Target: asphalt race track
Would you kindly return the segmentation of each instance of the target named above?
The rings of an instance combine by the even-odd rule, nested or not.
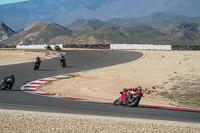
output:
[[[113,106],[112,104],[98,103],[87,102],[71,100],[64,99],[54,98],[30,94],[20,90],[20,87],[25,84],[34,80],[58,75],[67,74],[83,71],[104,67],[119,64],[124,63],[135,60],[144,55],[138,52],[124,51],[97,50],[95,51],[89,50],[72,50],[66,51],[67,67],[63,69],[58,63],[58,58],[43,61],[39,71],[33,71],[33,63],[25,63],[13,65],[0,66],[0,77],[6,76],[14,74],[16,78],[16,81],[12,91],[0,91],[0,109],[22,110],[31,111],[53,112],[60,113],[84,114],[93,115],[108,116],[112,116],[132,118],[152,119],[161,120],[182,121],[189,122],[200,122],[200,112],[169,109],[146,107],[131,108],[119,106]],[[114,97],[113,101],[116,99]]]

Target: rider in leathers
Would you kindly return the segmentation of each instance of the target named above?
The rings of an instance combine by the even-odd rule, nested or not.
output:
[[[39,56],[37,57],[36,58],[34,61],[35,64],[39,64],[40,65],[42,61],[41,60]]]
[[[58,60],[60,61],[60,65],[61,63],[61,62],[65,61],[65,58],[63,54],[60,55]]]

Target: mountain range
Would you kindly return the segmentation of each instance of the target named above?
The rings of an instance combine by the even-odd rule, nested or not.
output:
[[[0,43],[9,46],[14,46],[20,44],[78,44],[108,44],[113,43],[144,44],[175,45],[200,45],[200,20],[196,20],[191,22],[175,22],[156,29],[150,26],[146,26],[124,27],[117,27],[109,26],[98,28],[93,26],[87,25],[78,30],[72,30],[58,24],[54,23],[38,22],[34,23],[26,28],[21,32],[1,41]]]
[[[182,15],[179,15],[168,13],[155,12],[146,16],[138,18],[123,19],[119,18],[113,18],[106,21],[102,21],[97,19],[85,20],[87,19],[82,19],[75,21],[68,25],[66,27],[72,30],[78,30],[88,25],[88,26],[92,26],[97,28],[101,28],[109,26],[118,27],[129,27],[142,26],[147,25],[145,26],[150,26],[156,28],[157,28],[170,24],[174,22],[191,22],[200,19],[200,17],[190,17]]]
[[[120,19],[126,19],[130,22],[134,17],[134,23],[138,18],[146,16],[154,12],[175,13],[175,14],[188,16],[193,17],[199,17],[200,11],[200,0],[159,0],[161,1],[155,0],[30,0],[22,2],[9,4],[0,6],[0,15],[1,21],[5,22],[8,26],[15,30],[15,31],[23,29],[35,22],[40,21],[52,23],[56,23],[60,25],[64,26],[68,25],[73,22],[80,19],[85,19],[89,20],[94,19],[98,19],[104,21],[108,20],[110,22],[118,25],[121,21]],[[124,25],[133,25],[129,22]],[[114,23],[113,20],[118,22]]]

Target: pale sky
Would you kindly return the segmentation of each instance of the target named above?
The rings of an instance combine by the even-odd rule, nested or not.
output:
[[[24,1],[29,1],[27,0],[0,0],[0,5],[6,4],[19,2]]]

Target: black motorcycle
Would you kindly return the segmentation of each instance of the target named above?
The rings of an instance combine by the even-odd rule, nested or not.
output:
[[[54,49],[57,51],[62,51],[62,49],[58,46],[54,46]]]
[[[46,48],[48,50],[52,50],[51,46],[48,45]]]
[[[66,62],[65,58],[61,59],[60,60],[60,65],[62,65],[62,67],[66,67]]]
[[[14,85],[15,81],[14,75],[12,75],[8,77],[3,79],[3,80],[0,81],[0,90],[12,90],[12,86]]]
[[[34,71],[39,70],[40,64],[41,63],[34,63]]]

